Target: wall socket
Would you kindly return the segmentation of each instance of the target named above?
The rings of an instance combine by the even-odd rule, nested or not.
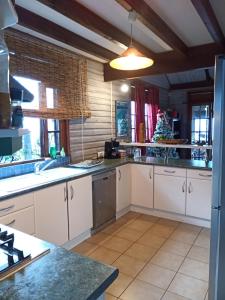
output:
[[[104,151],[100,151],[98,152],[97,153],[97,158],[104,158]]]

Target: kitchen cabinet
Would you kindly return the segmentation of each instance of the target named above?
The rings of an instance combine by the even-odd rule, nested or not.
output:
[[[129,207],[130,206],[131,196],[131,191],[130,193],[131,187],[131,180],[130,165],[122,165],[124,166],[117,167],[116,170],[116,211],[117,213]]]
[[[212,183],[211,179],[212,175],[211,172],[197,171],[188,171],[187,176],[188,176],[187,181],[187,196],[186,211],[186,215],[201,218],[210,220],[211,216],[211,203]]]
[[[176,174],[176,170],[173,170],[169,168],[165,170],[165,174],[171,174],[169,175],[154,174],[154,208],[157,209],[174,213],[185,214],[186,191],[186,169],[184,172],[185,177],[177,176],[173,175]],[[178,174],[182,174],[180,169]]]
[[[41,239],[45,240],[58,245],[62,245],[68,241],[68,228],[67,205],[67,188],[66,183],[62,183],[57,185],[40,190],[34,193],[35,213],[35,218],[36,236]]]
[[[153,170],[153,166],[148,165],[134,164],[132,165],[131,166],[131,204],[141,206],[147,208],[153,208],[153,175],[154,177]]]
[[[92,176],[87,176],[82,178],[67,182],[68,194],[68,206],[69,228],[69,239],[71,240],[88,230],[92,228],[93,224],[92,196]]]

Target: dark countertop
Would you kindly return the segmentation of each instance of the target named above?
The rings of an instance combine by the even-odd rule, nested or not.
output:
[[[60,300],[64,299],[69,300],[95,300],[104,293],[108,286],[115,280],[118,275],[118,269],[98,262],[73,252],[68,251],[62,248],[47,243],[46,245],[50,245],[50,252],[30,264],[21,270],[0,282],[0,299],[3,300],[45,300]],[[31,236],[21,233],[23,235],[29,239],[33,239],[36,246],[38,241],[40,242],[40,247],[44,242]],[[13,231],[10,227],[8,231]]]
[[[79,172],[75,175],[68,176],[62,179],[52,180],[54,181],[44,183],[34,187],[27,189],[19,190],[2,194],[0,190],[0,201],[1,201],[17,196],[37,190],[39,190],[57,184],[76,179],[80,178],[85,176],[92,175],[102,172],[124,165],[131,163],[134,164],[154,165],[159,166],[172,167],[203,170],[212,171],[212,161],[207,164],[203,161],[196,160],[178,159],[170,159],[165,163],[164,159],[158,158],[142,157],[137,159],[128,159],[130,158],[122,159],[105,159],[102,164],[92,168],[86,169],[85,174],[82,169],[80,169],[80,175]],[[78,168],[72,168],[75,170],[79,170]],[[6,181],[8,179],[1,179]]]

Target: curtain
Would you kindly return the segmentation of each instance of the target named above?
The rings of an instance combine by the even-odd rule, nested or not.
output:
[[[154,133],[157,121],[157,114],[159,107],[159,89],[156,87],[150,87],[146,92],[145,97],[145,101],[148,105],[148,128],[147,139],[151,141],[152,138]]]
[[[5,35],[7,44],[10,52],[10,73],[17,76],[24,77],[40,81],[39,90],[40,90],[39,101],[39,109],[28,109],[24,110],[24,115],[36,117],[58,119],[71,119],[79,117],[90,117],[90,113],[87,95],[87,64],[86,60],[74,53],[46,42],[26,34],[12,30],[7,30]],[[54,90],[54,107],[49,108],[47,104],[47,88],[50,88]]]
[[[139,142],[144,142],[143,139],[145,123],[144,115],[145,113],[144,108],[145,110],[145,88],[143,84],[139,83],[138,83],[136,84],[135,85],[134,94],[135,106],[136,124],[136,141]]]

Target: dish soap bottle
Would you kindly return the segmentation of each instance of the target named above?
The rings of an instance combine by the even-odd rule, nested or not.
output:
[[[66,156],[65,151],[63,146],[60,152],[61,157],[65,157]]]

